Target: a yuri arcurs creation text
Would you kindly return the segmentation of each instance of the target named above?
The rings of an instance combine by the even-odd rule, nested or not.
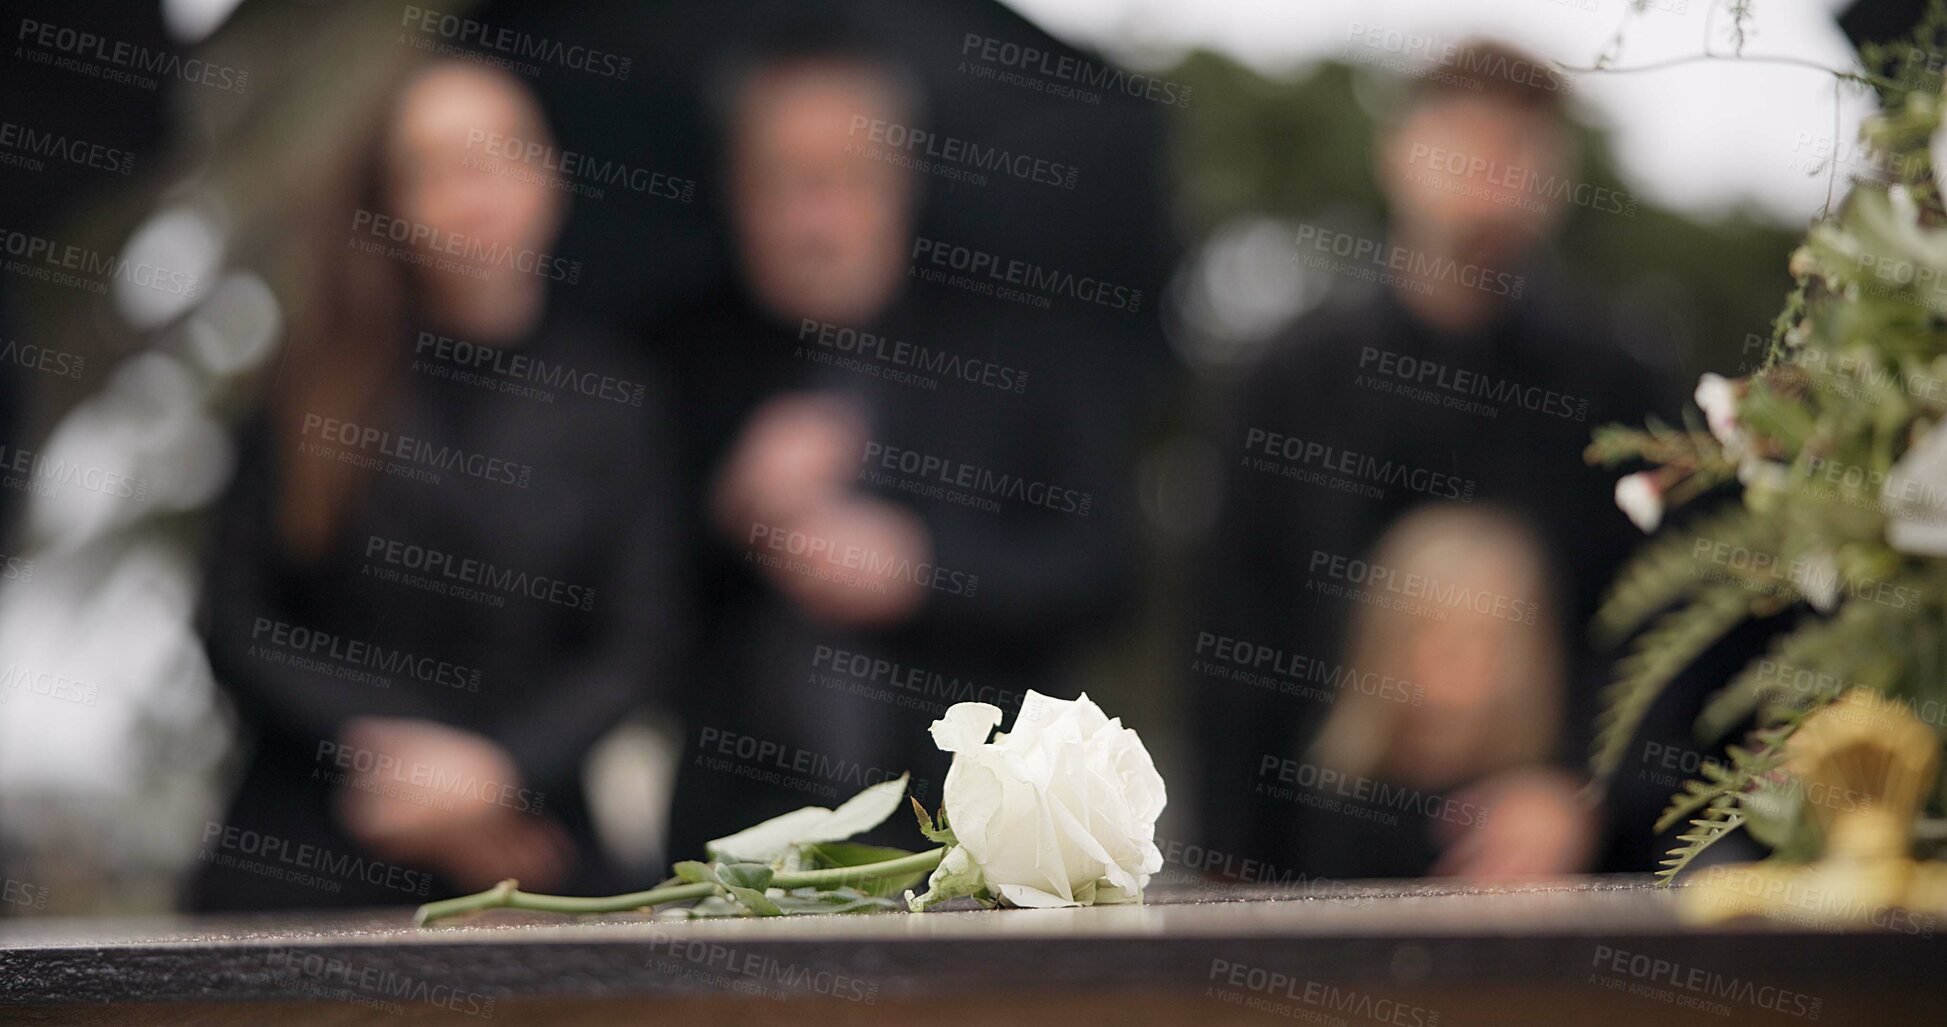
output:
[[[646,891],[603,897],[552,896],[521,892],[512,879],[477,894],[430,903],[417,910],[417,924],[495,907],[577,914],[622,912],[690,902],[667,912],[677,916],[766,916],[908,908],[916,912],[948,899],[970,897],[988,906],[1046,907],[1141,901],[1144,887],[1164,862],[1155,841],[1155,823],[1166,803],[1165,786],[1136,731],[1109,717],[1085,695],[1070,702],[1028,691],[1010,733],[994,733],[1004,717],[1000,708],[984,703],[958,703],[930,727],[935,743],[953,756],[940,809],[931,816],[913,799],[921,833],[937,847],[916,852],[849,841],[891,817],[905,795],[906,777],[872,785],[835,809],[808,806],[708,843],[707,860],[677,862],[673,877]],[[930,872],[923,895],[912,892]]]

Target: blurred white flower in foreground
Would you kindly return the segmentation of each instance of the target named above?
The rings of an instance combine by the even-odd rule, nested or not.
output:
[[[1789,580],[1812,607],[1823,613],[1830,613],[1836,606],[1840,597],[1841,572],[1834,555],[1828,550],[1820,549],[1792,562],[1789,571]]]
[[[1943,196],[1947,196],[1947,120],[1936,129],[1932,138],[1930,150],[1932,167],[1936,182]],[[1947,102],[1947,82],[1943,82],[1943,102]]]
[[[1917,556],[1947,556],[1947,422],[1934,427],[1910,448],[1890,469],[1882,485],[1881,504],[1888,514],[1887,542],[1895,549]]]
[[[1660,524],[1665,508],[1661,490],[1655,472],[1644,471],[1624,476],[1616,482],[1614,498],[1616,504],[1641,531],[1652,534]]]
[[[1737,425],[1737,408],[1739,393],[1737,384],[1719,374],[1707,372],[1701,376],[1694,392],[1694,400],[1703,412],[1712,435],[1722,444],[1727,454],[1733,458],[1743,456],[1744,441]]]

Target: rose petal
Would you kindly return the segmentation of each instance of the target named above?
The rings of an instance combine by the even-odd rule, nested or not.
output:
[[[987,743],[987,738],[1003,717],[1001,710],[992,704],[976,702],[955,704],[947,710],[943,718],[933,722],[929,729],[936,746],[943,751],[956,753],[975,749]]]
[[[1020,908],[1055,908],[1077,906],[1081,903],[1030,886],[1018,884],[1004,884],[991,887],[1008,905]]]

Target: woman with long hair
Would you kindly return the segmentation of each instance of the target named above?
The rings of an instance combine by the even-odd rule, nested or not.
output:
[[[579,781],[586,750],[660,682],[659,661],[672,646],[672,545],[657,389],[626,347],[547,312],[549,291],[579,285],[580,265],[551,252],[567,204],[541,109],[517,79],[477,64],[444,61],[416,66],[391,93],[328,196],[305,211],[306,299],[242,440],[238,477],[217,510],[204,615],[211,666],[237,708],[248,742],[239,792],[224,822],[209,824],[190,902],[201,909],[396,904],[518,876],[529,887],[602,888],[609,884]]]
[[[1559,631],[1559,604],[1536,533],[1512,513],[1486,505],[1433,504],[1413,509],[1388,528],[1373,551],[1369,565],[1388,583],[1359,594],[1332,714],[1305,756],[1283,774],[1307,827],[1300,832],[1311,872],[1331,877],[1453,876],[1478,881],[1499,881],[1587,870],[1594,853],[1595,820],[1578,797],[1581,780],[1559,766],[1567,668]]]

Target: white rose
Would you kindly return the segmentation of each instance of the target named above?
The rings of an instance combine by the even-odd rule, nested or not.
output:
[[[1829,550],[1818,550],[1792,563],[1788,578],[1812,607],[1823,613],[1830,613],[1836,606],[1840,597],[1839,585],[1840,571],[1835,558]]]
[[[1143,888],[1164,862],[1155,841],[1155,823],[1166,802],[1165,787],[1137,733],[1108,716],[1085,695],[1071,702],[1028,691],[1012,732],[987,738],[1003,719],[1000,709],[985,703],[958,703],[930,728],[937,746],[955,755],[944,784],[943,807],[956,844],[930,879],[927,895],[908,899],[913,909],[985,888],[998,901],[1018,907],[1072,906],[1140,900]]]

